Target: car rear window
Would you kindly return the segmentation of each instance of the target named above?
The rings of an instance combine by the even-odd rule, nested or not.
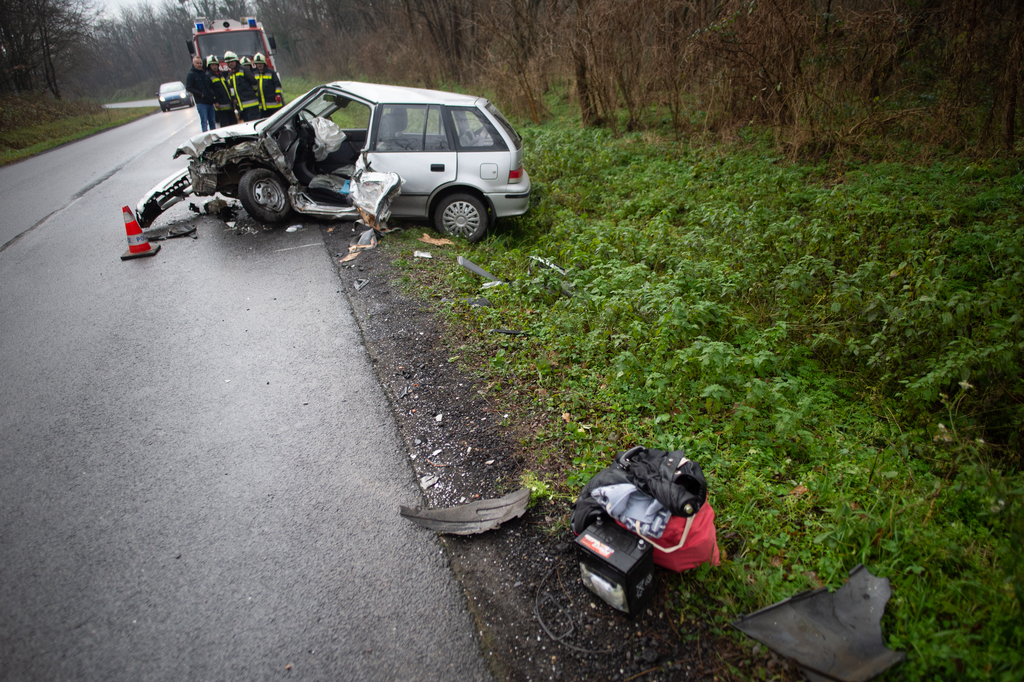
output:
[[[460,151],[507,151],[507,146],[489,120],[475,107],[449,107],[448,110],[452,118],[455,136]]]
[[[487,102],[485,107],[489,113],[491,113],[509,136],[517,150],[522,149],[522,139],[501,112],[492,103]]]

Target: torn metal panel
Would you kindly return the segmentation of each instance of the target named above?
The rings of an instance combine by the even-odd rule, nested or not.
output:
[[[468,259],[458,255],[457,260],[458,264],[464,268],[483,278],[495,283],[502,283],[499,279],[487,271],[483,269]]]
[[[136,217],[141,228],[148,226],[163,212],[171,206],[181,201],[191,194],[191,182],[188,168],[173,173],[152,189],[139,201],[136,207]]]
[[[218,168],[214,164],[200,161],[194,161],[190,163],[188,170],[190,179],[194,194],[201,196],[210,196],[216,193],[218,184]]]
[[[397,173],[386,173],[369,171],[363,168],[357,168],[350,187],[350,197],[365,222],[371,227],[378,229],[390,218],[392,201],[400,194],[402,181]]]
[[[261,138],[261,144],[268,157],[272,159],[277,168],[291,185],[298,185],[298,180],[294,174],[293,170],[287,162],[283,153],[279,145],[275,139],[269,136],[265,136]]]
[[[319,204],[307,195],[301,186],[291,185],[288,189],[288,194],[291,205],[298,213],[328,218],[353,218],[359,215],[355,207],[334,205]]]
[[[234,144],[247,136],[256,138],[255,123],[251,122],[208,131],[194,136],[187,142],[176,149],[173,158],[186,155],[193,159],[198,159],[209,146],[226,142]]]
[[[463,535],[477,534],[496,528],[508,520],[522,516],[530,499],[529,489],[525,487],[498,499],[482,500],[471,503],[443,509],[429,509],[400,507],[400,514],[417,524],[440,533]]]
[[[242,160],[258,160],[268,163],[272,161],[265,152],[260,142],[256,140],[252,140],[221,149],[203,156],[204,161],[211,163],[220,168],[232,162]]]
[[[530,256],[531,259],[548,269],[550,269],[562,276],[566,276],[566,271],[562,268],[558,266],[548,259],[536,256]]]
[[[885,646],[880,623],[891,594],[889,580],[876,578],[861,564],[850,571],[849,581],[833,594],[825,588],[800,594],[734,621],[733,626],[782,655],[795,659],[813,682],[820,680],[837,680],[841,682],[866,682],[904,659],[907,654],[889,649]]]

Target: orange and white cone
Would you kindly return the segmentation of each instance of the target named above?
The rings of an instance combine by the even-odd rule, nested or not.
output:
[[[159,244],[152,246],[144,235],[129,206],[123,206],[123,212],[124,220],[127,234],[128,250],[121,256],[121,260],[151,256],[155,255],[161,248]]]

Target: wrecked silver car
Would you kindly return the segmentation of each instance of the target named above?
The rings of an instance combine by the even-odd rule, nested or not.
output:
[[[522,140],[501,113],[486,99],[438,91],[350,82],[339,82],[317,87],[266,120],[214,130],[193,137],[174,153],[190,157],[189,166],[158,185],[138,203],[138,221],[145,228],[162,212],[190,194],[206,196],[216,193],[238,198],[250,216],[265,223],[283,221],[292,211],[327,218],[362,218],[374,228],[392,214],[398,217],[431,220],[439,231],[478,241],[494,218],[524,214],[529,208],[530,180],[523,167]]]

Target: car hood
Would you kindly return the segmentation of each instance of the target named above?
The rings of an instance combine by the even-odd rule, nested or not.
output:
[[[183,155],[187,155],[194,159],[199,157],[211,145],[222,143],[232,144],[255,138],[256,134],[255,126],[259,122],[248,122],[200,133],[190,138],[188,142],[178,147],[173,158]]]

